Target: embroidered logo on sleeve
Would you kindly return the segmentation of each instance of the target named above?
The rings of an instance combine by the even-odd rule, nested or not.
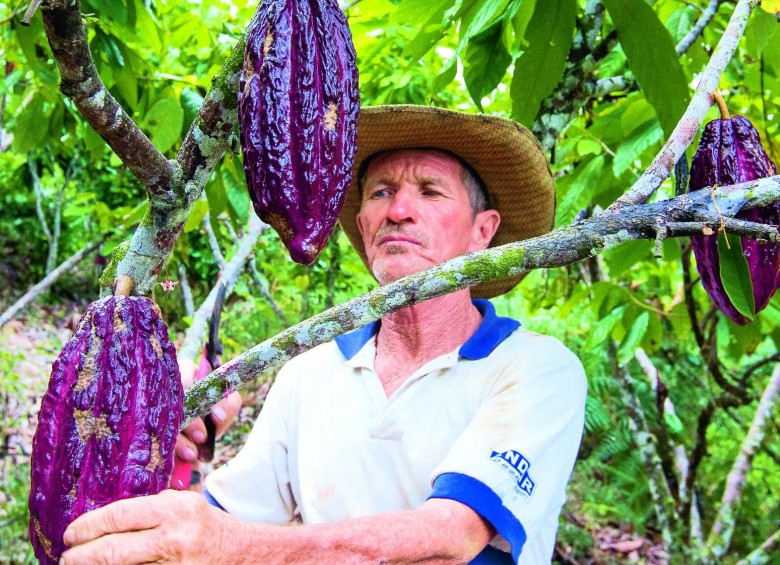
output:
[[[530,478],[529,471],[531,466],[530,461],[523,456],[519,452],[512,450],[501,452],[493,451],[491,455],[490,460],[496,463],[515,480],[515,484],[514,489],[516,493],[529,498],[533,494],[535,487],[535,482]]]

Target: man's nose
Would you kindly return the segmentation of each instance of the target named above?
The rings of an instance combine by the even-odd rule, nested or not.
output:
[[[395,193],[387,211],[387,218],[394,223],[400,223],[415,222],[417,218],[415,193],[412,187],[404,185],[399,188]]]

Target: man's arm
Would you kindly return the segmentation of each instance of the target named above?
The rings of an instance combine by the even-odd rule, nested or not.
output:
[[[64,565],[159,563],[322,563],[466,563],[480,552],[495,534],[493,527],[467,506],[448,499],[430,499],[418,509],[382,514],[338,523],[287,527],[242,521],[206,503],[202,496],[189,492],[165,491],[158,495],[119,501],[82,515],[67,528],[64,537],[65,543],[73,547],[62,556]]]

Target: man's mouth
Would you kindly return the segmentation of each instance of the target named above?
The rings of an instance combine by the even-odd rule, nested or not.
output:
[[[380,237],[378,240],[378,245],[391,244],[406,243],[414,245],[421,246],[421,242],[416,239],[411,237],[398,234],[388,234]]]

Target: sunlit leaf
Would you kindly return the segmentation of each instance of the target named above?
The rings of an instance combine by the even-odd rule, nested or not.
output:
[[[720,278],[729,299],[736,309],[744,316],[752,320],[755,316],[755,305],[752,285],[748,263],[742,252],[741,237],[728,234],[728,247],[726,243],[726,237],[720,232],[717,245],[719,260]]]

